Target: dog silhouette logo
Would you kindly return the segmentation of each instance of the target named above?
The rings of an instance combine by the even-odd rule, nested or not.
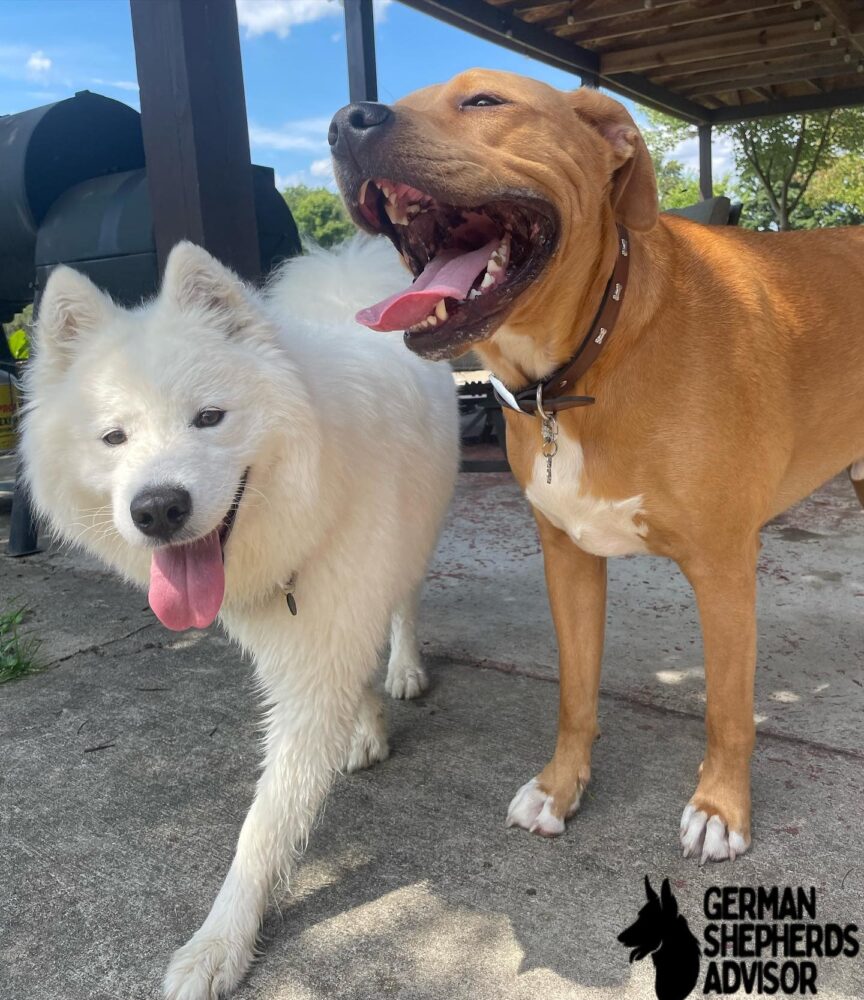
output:
[[[650,954],[655,968],[655,990],[658,1000],[683,1000],[691,994],[699,977],[701,953],[697,939],[690,930],[686,919],[679,913],[677,901],[672,893],[668,879],[664,879],[659,897],[645,876],[647,902],[640,910],[635,922],[618,935],[618,940],[632,950],[629,962],[640,961]]]

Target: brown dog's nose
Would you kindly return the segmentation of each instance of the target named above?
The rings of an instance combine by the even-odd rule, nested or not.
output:
[[[392,113],[388,105],[371,102],[357,102],[344,107],[335,114],[330,124],[328,135],[328,141],[334,156],[344,155],[349,150],[356,151],[359,147],[373,132],[392,118]]]

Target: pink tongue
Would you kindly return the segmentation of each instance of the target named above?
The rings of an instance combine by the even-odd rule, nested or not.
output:
[[[356,313],[356,321],[376,331],[405,330],[420,323],[430,315],[438,301],[444,298],[465,299],[478,275],[485,269],[491,255],[499,244],[500,239],[494,239],[482,247],[473,251],[461,253],[455,250],[442,251],[428,263],[422,272],[409,288]]]
[[[149,597],[150,606],[161,622],[170,629],[179,631],[194,627],[201,628],[207,627],[215,620],[222,603],[225,581],[222,553],[218,529],[201,539],[188,545],[168,546],[155,550],[152,558]]]

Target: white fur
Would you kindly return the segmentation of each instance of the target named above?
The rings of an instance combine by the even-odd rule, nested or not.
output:
[[[552,483],[547,482],[547,461],[540,453],[535,459],[532,477],[525,491],[528,501],[544,514],[551,523],[568,534],[579,547],[597,556],[617,556],[648,552],[643,536],[644,529],[635,520],[642,512],[642,496],[619,500],[602,499],[582,491],[581,482],[584,466],[584,457],[581,445],[562,432],[558,436],[558,450],[552,461]]]
[[[563,819],[555,815],[552,796],[544,792],[539,786],[536,776],[520,787],[510,804],[508,810],[506,825],[522,827],[530,832],[549,837],[557,836],[563,833],[565,829],[564,819],[572,816],[578,808],[581,797],[581,791],[577,793],[575,800],[569,806]]]
[[[132,581],[147,583],[152,549],[130,520],[129,500],[144,483],[178,482],[192,494],[193,510],[182,539],[208,534],[226,514],[245,468],[252,471],[225,553],[226,589],[220,617],[225,628],[253,657],[268,712],[263,771],[229,873],[202,928],[174,955],[164,982],[170,1000],[206,1000],[233,991],[252,961],[259,925],[271,888],[301,851],[335,769],[362,766],[387,755],[381,711],[368,689],[392,616],[393,640],[387,687],[397,697],[412,697],[426,686],[413,632],[419,587],[452,491],[458,460],[457,417],[451,372],[413,357],[396,338],[370,333],[348,319],[359,306],[405,283],[390,251],[360,239],[335,255],[319,253],[290,263],[264,296],[251,291],[200,249],[184,243],[171,252],[160,297],[132,311],[121,310],[73,270],[57,268],[45,289],[21,448],[35,505],[57,535],[92,552]],[[190,420],[204,406],[221,406],[227,413],[220,425],[196,430]],[[298,615],[290,615],[281,586],[294,575]],[[100,438],[117,426],[127,432],[127,443],[109,448]]]
[[[702,866],[707,861],[735,860],[749,849],[750,841],[741,832],[729,830],[719,815],[708,816],[704,811],[696,809],[692,804],[688,804],[683,813],[680,826],[680,838],[684,857],[699,856]]]

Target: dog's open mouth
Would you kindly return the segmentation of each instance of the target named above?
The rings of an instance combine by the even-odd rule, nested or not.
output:
[[[148,597],[150,606],[161,622],[170,629],[179,631],[191,628],[206,628],[216,619],[222,604],[225,586],[224,549],[232,531],[245,490],[249,474],[248,468],[241,478],[230,507],[218,527],[194,541],[181,544],[161,546],[153,551]]]
[[[388,235],[416,276],[411,287],[359,312],[356,320],[375,330],[404,330],[407,345],[418,354],[433,358],[453,357],[494,332],[528,284],[539,275],[556,246],[557,224],[553,207],[533,194],[493,201],[474,207],[455,206],[436,199],[409,184],[377,178],[364,181],[359,190],[356,211],[368,229]]]

